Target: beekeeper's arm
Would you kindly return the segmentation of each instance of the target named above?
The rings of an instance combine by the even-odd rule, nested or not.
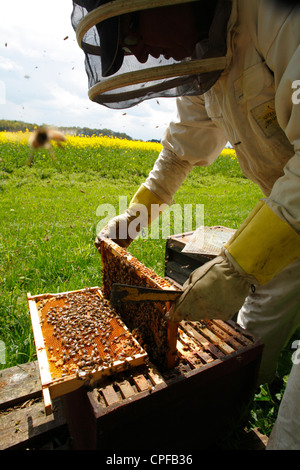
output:
[[[295,153],[284,168],[284,175],[277,180],[269,197],[261,201],[229,242],[221,256],[193,272],[184,286],[184,292],[179,301],[173,304],[169,317],[172,321],[179,321],[183,318],[193,320],[205,318],[214,318],[227,319],[232,317],[242,305],[252,286],[265,284],[283,269],[300,258],[300,106],[295,98],[295,90],[291,85],[300,78],[300,12],[289,12],[290,8],[285,8],[285,15],[279,14],[276,8],[277,2],[268,2],[269,7],[266,15],[261,11],[267,3],[261,2],[259,6],[257,21],[253,21],[252,39],[265,59],[267,65],[274,73],[276,91],[275,104],[278,122],[294,147]]]
[[[124,247],[128,247],[140,229],[149,225],[160,214],[158,209],[162,210],[168,205],[172,204],[173,196],[182,184],[194,166],[208,166],[218,157],[226,144],[226,140],[223,134],[208,117],[205,108],[203,96],[197,97],[185,97],[177,99],[178,120],[170,124],[162,140],[163,148],[158,157],[151,172],[132,199],[126,212],[112,219],[97,236],[98,240],[107,237],[112,239]]]

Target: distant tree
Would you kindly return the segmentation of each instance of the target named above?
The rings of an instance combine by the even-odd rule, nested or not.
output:
[[[86,127],[81,128],[74,126],[66,127],[68,126],[59,126],[61,127],[54,126],[59,130],[65,134],[75,135],[79,135],[92,136],[92,135],[99,136],[99,135],[108,136],[130,140],[133,139],[125,133],[121,133],[113,131],[109,129],[93,129]],[[15,132],[21,131],[24,132],[27,130],[31,132],[37,128],[48,125],[44,124],[40,125],[14,120],[0,120],[0,131]]]

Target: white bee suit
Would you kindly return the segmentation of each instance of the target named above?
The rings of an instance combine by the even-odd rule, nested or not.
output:
[[[266,450],[300,450],[299,417],[300,389],[300,364],[298,362],[293,365],[289,378],[284,396],[283,396],[276,422],[273,428],[267,445]]]
[[[265,196],[264,202],[280,219],[286,221],[299,235],[300,226],[300,106],[297,102],[294,85],[296,80],[300,80],[300,8],[278,7],[278,2],[271,0],[233,0],[232,13],[228,24],[227,49],[228,65],[215,85],[202,96],[177,98],[178,120],[170,124],[162,141],[163,149],[143,186],[165,203],[171,204],[173,196],[194,166],[205,166],[211,164],[219,155],[228,140],[234,147],[243,173],[250,179],[258,184]],[[255,293],[249,295],[238,314],[238,323],[263,340],[265,346],[259,383],[272,380],[280,351],[300,323],[300,260],[293,262],[268,282],[256,288]],[[290,413],[291,406],[299,407],[299,372],[293,371],[285,396],[273,437],[275,443],[281,440],[274,437],[275,433],[280,436],[286,412]],[[291,435],[299,437],[286,441],[285,448],[300,448],[300,437],[299,418],[289,422]],[[292,404],[284,407],[284,403]]]

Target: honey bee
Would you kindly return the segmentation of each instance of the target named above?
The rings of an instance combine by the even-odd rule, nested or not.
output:
[[[41,148],[44,148],[48,150],[51,157],[54,161],[56,159],[53,151],[52,144],[53,141],[57,143],[61,148],[61,142],[64,142],[66,140],[64,135],[61,132],[51,128],[45,127],[41,127],[34,131],[29,138],[28,143],[31,148],[29,158],[27,164],[29,167],[32,166],[34,155],[34,151]]]

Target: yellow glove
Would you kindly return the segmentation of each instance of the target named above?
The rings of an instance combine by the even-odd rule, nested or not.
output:
[[[142,185],[134,196],[130,202],[129,207],[124,213],[111,219],[109,222],[96,237],[96,243],[101,241],[104,238],[110,238],[120,246],[126,248],[128,247],[141,230],[142,228],[146,228],[155,217],[150,206],[155,204],[160,206],[164,203],[159,198],[144,186]]]
[[[186,319],[194,321],[204,319],[230,319],[242,306],[251,288],[254,290],[256,285],[263,285],[269,281],[284,268],[300,258],[300,236],[288,223],[278,217],[262,200],[255,208],[234,235],[225,246],[220,256],[198,268],[190,276],[183,286],[183,294],[173,304],[167,315],[169,321],[177,322]]]

